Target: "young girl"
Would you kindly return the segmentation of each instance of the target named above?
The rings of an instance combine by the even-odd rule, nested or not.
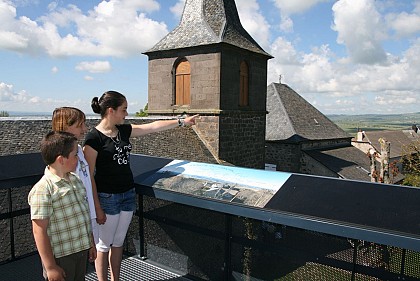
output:
[[[79,109],[71,107],[61,107],[54,110],[52,120],[52,131],[62,131],[72,133],[76,137],[78,141],[82,140],[87,130],[85,123],[86,119],[85,114]],[[96,193],[92,188],[92,183],[90,175],[88,162],[86,160],[83,153],[82,147],[78,144],[78,161],[75,173],[77,174],[82,181],[86,189],[87,198],[90,211],[90,215],[95,245],[98,241],[98,229],[96,221],[97,217],[95,209],[94,199],[98,200]]]
[[[84,146],[84,151],[86,159],[89,164],[93,188],[97,188],[100,206],[96,206],[96,210],[103,210],[106,215],[106,221],[103,225],[99,225],[99,241],[96,246],[97,250],[97,258],[94,263],[99,281],[107,281],[108,266],[110,266],[111,280],[115,281],[119,280],[120,270],[123,252],[123,243],[136,206],[134,182],[129,160],[131,148],[130,138],[174,128],[180,126],[193,125],[198,115],[176,120],[161,120],[146,124],[137,125],[133,124],[124,124],[127,114],[127,100],[121,93],[114,91],[107,91],[100,98],[94,97],[91,105],[94,112],[101,115],[101,122],[87,134]]]

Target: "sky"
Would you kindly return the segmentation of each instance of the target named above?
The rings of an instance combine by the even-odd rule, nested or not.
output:
[[[420,0],[236,0],[237,9],[243,26],[263,49],[274,57],[268,61],[267,85],[280,81],[288,85],[324,114],[394,114],[420,112]],[[58,106],[74,106],[91,115],[90,101],[109,89],[119,91],[127,97],[129,114],[133,114],[146,106],[148,91],[148,57],[142,53],[150,49],[179,24],[185,0],[112,0],[104,1],[82,0],[77,1],[13,0],[0,0],[0,111],[15,112],[52,112]]]

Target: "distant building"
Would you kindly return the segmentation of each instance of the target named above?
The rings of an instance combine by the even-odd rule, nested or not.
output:
[[[266,163],[274,165],[278,171],[284,171],[357,180],[370,181],[370,161],[366,154],[351,145],[351,136],[339,127],[287,85],[272,82],[267,89],[267,108],[266,151]]]
[[[381,155],[381,146],[379,140],[382,138],[386,140],[390,143],[390,163],[394,163],[402,174],[403,170],[402,163],[399,161],[405,152],[405,148],[413,142],[416,141],[420,141],[420,134],[415,131],[416,126],[414,125],[412,129],[402,130],[394,130],[372,131],[367,132],[363,131],[358,132],[356,137],[352,139],[352,145],[360,150],[365,153],[368,153],[368,151],[375,151],[379,155]]]

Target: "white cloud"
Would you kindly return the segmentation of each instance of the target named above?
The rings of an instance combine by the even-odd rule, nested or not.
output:
[[[389,27],[395,31],[397,37],[404,37],[408,36],[413,35],[418,32],[420,32],[420,14],[416,14],[414,13],[410,14],[406,12],[403,12],[399,14],[390,14],[386,16],[386,20],[388,23]]]
[[[294,47],[291,42],[288,41],[282,37],[279,37],[271,44],[270,49],[271,54],[276,58],[274,59],[276,63],[281,64],[287,64],[291,65],[300,64],[299,59],[299,55],[295,48]]]
[[[39,98],[30,96],[26,91],[21,91],[17,93],[14,90],[12,85],[7,84],[3,82],[0,82],[0,105],[8,102],[25,103],[31,103],[37,100]]]
[[[351,0],[339,0],[334,4],[332,8],[334,16],[334,24],[332,27],[338,34],[337,42],[346,46],[350,57],[355,63],[369,64],[382,63],[386,61],[386,54],[380,43],[386,38],[386,31],[384,27],[383,20],[375,6],[375,0],[361,0],[357,1]]]
[[[414,93],[405,91],[386,91],[379,95],[375,96],[375,103],[378,105],[383,106],[394,105],[392,106],[399,105],[406,105],[415,104],[419,105],[420,103],[418,100],[418,98]]]
[[[270,26],[262,14],[257,0],[242,0],[238,2],[237,7],[241,22],[243,26],[254,39],[265,49],[267,48],[269,44]]]
[[[282,75],[282,82],[290,86],[307,100],[315,102],[318,109],[327,114],[332,113],[355,114],[353,113],[416,112],[420,107],[420,38],[399,58],[388,56],[388,63],[379,65],[353,64],[347,60],[330,60],[336,56],[327,45],[312,49],[312,53],[302,53],[297,51],[292,44],[283,38],[279,38],[271,45],[269,52],[276,57],[269,61],[268,82],[278,82],[279,75]]]
[[[54,1],[52,2],[50,2],[47,7],[48,10],[51,11],[56,9],[58,5],[58,3]]]
[[[281,17],[280,24],[279,26],[282,31],[288,33],[293,32],[293,22],[290,16],[296,14],[302,13],[310,9],[314,6],[320,3],[325,2],[330,2],[333,0],[292,0],[294,1],[286,0],[271,0],[280,11]]]
[[[158,22],[148,18],[146,14],[158,10],[160,6],[158,2],[154,0],[117,0],[103,1],[85,14],[74,5],[69,5],[65,8],[54,5],[49,5],[51,11],[35,21],[25,17],[16,18],[16,7],[10,3],[0,0],[0,48],[6,49],[22,53],[41,54],[45,53],[53,57],[66,56],[113,56],[120,57],[137,56],[152,46],[168,33],[166,25],[162,22]]]
[[[54,66],[55,67],[52,67],[51,71],[54,75],[55,74],[59,71],[58,67]]]
[[[15,31],[15,27],[14,20],[16,16],[16,8],[7,2],[0,1],[0,48],[10,50],[20,50],[26,48],[28,45],[27,39],[19,34],[19,33]]]
[[[287,15],[282,15],[281,18],[280,26],[280,30],[281,30],[286,33],[290,33],[293,32],[293,26],[294,26],[293,22],[289,16]]]
[[[92,81],[95,79],[91,76],[86,75],[84,78],[84,80],[88,81]]]
[[[24,50],[29,45],[27,44],[28,40],[27,39],[14,32],[4,31],[0,31],[0,48],[10,50],[14,50],[16,51],[20,50]]]
[[[339,99],[335,101],[336,104],[340,106],[344,106],[342,105],[347,106],[354,105],[354,101],[350,100],[343,100]]]
[[[76,107],[80,109],[85,112],[90,112],[91,110],[89,107],[90,101],[86,100],[79,99],[75,100],[59,99],[46,98],[44,99],[37,96],[31,96],[28,92],[24,90],[17,92],[14,90],[14,86],[0,81],[0,110],[11,111],[23,111],[28,112],[28,108],[32,112],[51,112],[55,108],[63,106],[71,106]]]
[[[174,6],[170,7],[170,10],[173,14],[176,19],[180,19],[182,15],[185,4],[185,0],[178,0],[178,1]]]
[[[294,1],[286,0],[272,0],[282,13],[283,14],[290,15],[298,13],[302,13],[308,10],[314,6],[320,3],[325,2],[333,2],[330,0],[292,0]]]
[[[89,62],[83,61],[85,62],[80,62],[80,63],[76,65],[75,69],[79,71],[87,71],[91,73],[105,73],[111,71],[112,68],[110,63],[107,61],[99,61]]]

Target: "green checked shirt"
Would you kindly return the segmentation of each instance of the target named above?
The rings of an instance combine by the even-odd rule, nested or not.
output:
[[[91,231],[90,216],[85,187],[79,178],[73,173],[69,174],[70,182],[51,173],[47,167],[42,178],[37,182],[31,190],[28,196],[28,202],[30,206],[32,220],[37,219],[49,219],[47,231],[51,244],[54,256],[58,258],[89,249],[91,246]]]

